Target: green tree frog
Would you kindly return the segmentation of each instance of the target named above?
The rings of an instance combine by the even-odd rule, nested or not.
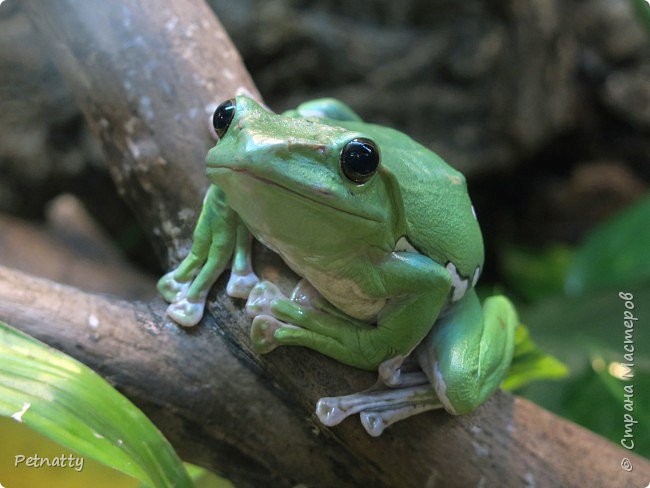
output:
[[[180,325],[188,327],[199,323],[209,289],[227,267],[232,268],[226,292],[232,296],[247,299],[246,310],[252,318],[251,337],[256,352],[267,353],[279,346],[305,346],[358,369],[378,370],[380,379],[370,390],[342,397],[322,398],[315,410],[322,423],[332,426],[357,412],[370,435],[380,435],[386,426],[416,413],[441,407],[453,414],[469,413],[496,391],[511,363],[517,315],[511,303],[503,296],[489,297],[481,307],[474,290],[485,259],[482,236],[463,176],[434,153],[397,130],[364,122],[346,105],[333,99],[314,100],[280,115],[272,113],[250,98],[242,95],[219,105],[212,120],[219,140],[206,156],[206,172],[211,181],[194,234],[191,251],[178,267],[161,278],[157,289],[170,304],[166,313]],[[253,237],[278,254],[303,279],[288,298],[271,282],[260,282],[251,266],[251,242]]]

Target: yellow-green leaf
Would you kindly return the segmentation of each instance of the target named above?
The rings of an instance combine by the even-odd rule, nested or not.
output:
[[[545,379],[555,379],[564,377],[568,375],[568,368],[560,361],[554,357],[545,353],[535,345],[531,338],[527,329],[524,325],[519,324],[515,332],[515,346],[512,363],[508,375],[501,386],[504,390],[512,391],[520,388],[534,381]]]

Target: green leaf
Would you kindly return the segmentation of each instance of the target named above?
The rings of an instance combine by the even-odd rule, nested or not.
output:
[[[195,484],[196,488],[233,488],[232,483],[226,479],[222,478],[211,472],[201,467],[189,463],[185,463],[185,466],[190,476]]]
[[[133,477],[150,487],[193,487],[192,483],[182,463],[169,443],[143,413],[97,374],[76,360],[0,322],[0,415],[11,417],[64,446]]]
[[[575,255],[567,276],[566,287],[567,292],[575,295],[623,286],[627,287],[650,283],[650,261],[649,257],[650,241],[650,195],[598,227],[590,233]]]
[[[546,353],[536,346],[530,337],[528,330],[523,324],[520,324],[515,331],[515,345],[513,359],[508,375],[501,386],[504,390],[512,391],[516,390],[532,382],[544,379],[557,379],[567,376],[569,372],[568,368],[560,361],[554,357]]]

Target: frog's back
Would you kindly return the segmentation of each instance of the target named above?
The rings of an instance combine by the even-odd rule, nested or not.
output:
[[[349,130],[359,130],[376,142],[380,148],[384,170],[392,176],[399,189],[399,198],[403,207],[407,239],[417,250],[450,269],[455,279],[467,280],[467,284],[471,287],[483,265],[484,252],[481,232],[468,193],[464,176],[431,151],[401,132],[381,126],[351,122],[341,122]]]

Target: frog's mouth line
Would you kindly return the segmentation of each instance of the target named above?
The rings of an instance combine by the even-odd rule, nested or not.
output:
[[[210,168],[219,169],[227,169],[239,173],[241,173],[247,176],[262,182],[279,188],[287,192],[312,202],[321,206],[325,206],[332,209],[346,214],[355,217],[380,223],[382,223],[381,220],[358,214],[329,204],[318,200],[266,178],[255,174],[244,168],[237,168],[225,165],[206,165]],[[322,190],[321,193],[325,194]]]

